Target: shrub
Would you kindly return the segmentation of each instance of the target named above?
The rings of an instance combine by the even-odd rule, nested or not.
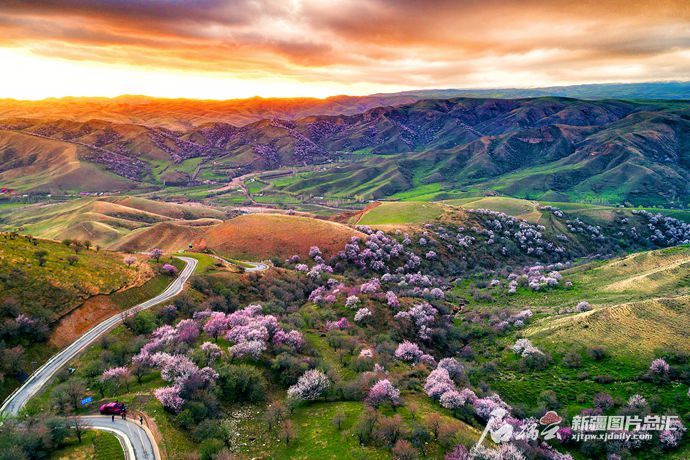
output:
[[[218,369],[218,385],[221,390],[223,397],[230,402],[246,401],[253,402],[259,402],[265,399],[267,392],[267,385],[264,376],[259,370],[254,367],[246,365],[227,365]]]
[[[607,357],[607,353],[605,349],[601,347],[590,347],[587,351],[588,355],[593,359],[596,361],[600,361]]]
[[[224,444],[221,440],[217,439],[207,439],[202,442],[199,446],[199,451],[201,460],[213,460],[220,451],[224,448]]]
[[[399,460],[414,460],[418,458],[418,454],[416,449],[414,447],[409,441],[405,440],[398,440],[393,448],[391,452],[394,459]]]
[[[563,359],[563,365],[570,368],[579,368],[582,364],[582,360],[581,355],[577,352],[573,351],[566,354]]]
[[[613,398],[609,394],[605,393],[599,393],[594,397],[593,402],[594,406],[604,411],[610,409],[614,404]]]
[[[134,333],[138,335],[148,334],[152,332],[156,327],[156,322],[155,315],[150,311],[142,311],[134,317],[131,323],[131,328]]]
[[[378,420],[378,414],[373,408],[366,408],[359,417],[353,429],[354,434],[357,438],[360,445],[368,444],[371,440],[373,435],[374,429]]]
[[[658,359],[653,360],[650,365],[649,369],[651,373],[660,376],[667,376],[671,368],[665,360],[661,358],[656,358]]]
[[[384,445],[390,447],[394,446],[403,435],[403,428],[402,417],[398,414],[391,417],[383,417],[379,420],[375,431],[375,435],[379,442]]]

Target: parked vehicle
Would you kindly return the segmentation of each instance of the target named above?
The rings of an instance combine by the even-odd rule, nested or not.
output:
[[[126,411],[126,405],[123,403],[115,402],[112,402],[101,405],[99,409],[100,414],[105,415],[120,415]]]

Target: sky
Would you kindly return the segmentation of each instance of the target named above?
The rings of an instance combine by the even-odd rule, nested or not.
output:
[[[690,80],[690,1],[684,0],[236,0],[3,0],[0,4],[0,97],[27,99],[70,96],[115,96],[123,94],[213,99],[253,97],[323,97],[339,94],[356,95],[424,88],[486,88],[531,87],[592,83]]]

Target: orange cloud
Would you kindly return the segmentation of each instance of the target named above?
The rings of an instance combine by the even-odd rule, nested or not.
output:
[[[205,78],[227,78],[229,82],[261,78],[287,81],[289,88],[304,88],[303,95],[310,95],[313,85],[331,85],[334,92],[348,92],[349,85],[385,89],[401,87],[531,86],[599,81],[633,81],[690,78],[690,3],[685,0],[601,0],[595,3],[572,0],[363,0],[221,1],[138,0],[134,1],[86,0],[36,0],[29,2],[10,0],[0,4],[0,47],[31,53],[37,59],[60,59],[76,63],[124,66],[152,72],[181,72]],[[187,95],[182,87],[179,96]]]

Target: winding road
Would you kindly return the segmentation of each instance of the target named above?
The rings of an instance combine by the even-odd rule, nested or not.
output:
[[[231,265],[239,266],[244,269],[244,271],[248,273],[266,271],[271,267],[267,264],[262,262],[238,261],[243,264],[248,265],[248,267],[244,267],[236,263],[214,254],[207,254],[216,259]]]
[[[245,267],[245,272],[258,272],[267,270],[270,268],[268,264],[261,262],[257,262],[241,261],[245,264],[249,265],[251,267]]]
[[[157,460],[161,458],[158,448],[150,431],[146,428],[133,420],[124,420],[116,418],[113,422],[110,417],[96,416],[79,417],[79,423],[84,427],[91,429],[105,431],[112,433],[117,437],[124,451],[126,460]]]
[[[160,294],[153,298],[105,320],[92,328],[70,345],[58,353],[54,355],[28,378],[25,383],[11,394],[0,407],[0,417],[17,415],[27,402],[34,396],[71,360],[96,340],[121,323],[126,316],[140,312],[175,297],[184,289],[184,285],[195,270],[198,264],[197,260],[189,257],[175,256],[187,264],[174,281]],[[113,432],[118,427],[120,439],[127,454],[134,459],[155,459],[160,458],[155,442],[147,431],[132,422],[118,421],[114,423],[107,417],[82,417],[83,423],[94,429],[106,429]],[[122,441],[123,437],[127,439],[127,442]]]

